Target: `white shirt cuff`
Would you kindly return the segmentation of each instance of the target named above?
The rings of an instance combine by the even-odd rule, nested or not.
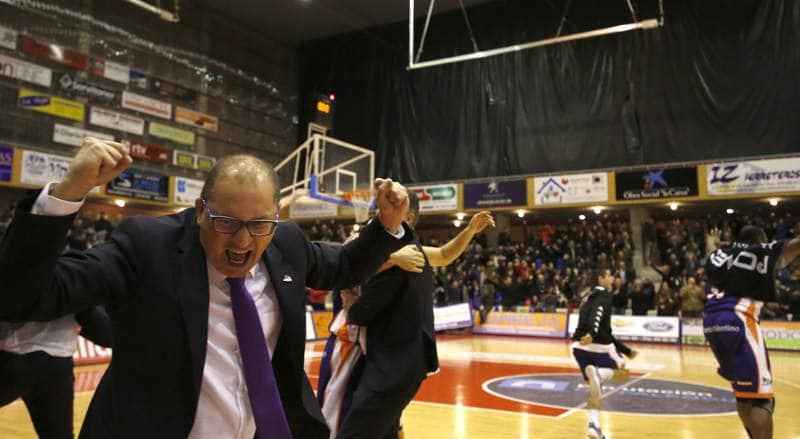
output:
[[[37,198],[31,210],[32,214],[48,216],[66,216],[78,212],[83,205],[85,200],[74,202],[66,201],[50,195],[51,186],[57,182],[49,182],[43,189]]]

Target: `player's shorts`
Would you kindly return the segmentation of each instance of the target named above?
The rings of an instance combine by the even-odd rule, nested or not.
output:
[[[618,369],[625,367],[625,360],[617,351],[613,344],[608,345],[596,344],[592,343],[587,345],[582,345],[578,342],[573,342],[572,347],[573,355],[581,370],[584,380],[589,381],[584,369],[590,365],[602,368]]]
[[[769,399],[773,397],[771,369],[763,332],[756,317],[760,309],[761,302],[741,298],[732,309],[709,312],[708,306],[703,324],[705,336],[719,364],[718,374],[730,382],[737,398]]]

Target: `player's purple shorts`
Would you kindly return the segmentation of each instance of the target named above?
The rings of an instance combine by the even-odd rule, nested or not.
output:
[[[595,346],[606,346],[602,345],[595,345],[589,344],[585,349],[578,347],[573,347],[573,355],[579,366],[583,376],[584,380],[588,380],[584,369],[591,364],[597,367],[615,369],[621,368],[624,364],[624,360],[617,352],[613,345],[607,347],[611,350],[607,352],[597,352],[586,349],[591,349]]]
[[[740,398],[773,398],[771,369],[763,332],[758,324],[757,317],[762,303],[745,298],[728,297],[721,300],[710,299],[706,307],[706,313],[703,324],[705,336],[719,364],[718,373],[732,384],[735,395]]]

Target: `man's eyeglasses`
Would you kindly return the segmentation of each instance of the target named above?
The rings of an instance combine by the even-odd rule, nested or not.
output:
[[[276,211],[274,220],[264,219],[259,219],[247,221],[243,221],[237,218],[213,214],[207,204],[206,200],[202,200],[204,209],[206,210],[209,217],[216,232],[226,234],[236,234],[241,228],[244,225],[252,236],[268,236],[273,234],[279,222],[278,217],[278,212]]]

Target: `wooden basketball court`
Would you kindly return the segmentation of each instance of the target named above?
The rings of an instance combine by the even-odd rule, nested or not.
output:
[[[570,438],[585,437],[586,415],[578,404],[585,399],[585,392],[572,359],[568,341],[515,337],[477,336],[441,336],[438,343],[442,368],[439,374],[428,379],[404,415],[405,435],[409,439]],[[725,382],[715,374],[715,361],[709,350],[703,347],[683,347],[649,344],[633,344],[641,353],[630,365],[634,373],[626,383],[612,384],[605,392],[604,405],[612,407],[600,416],[604,431],[610,439],[637,438],[747,438],[731,404],[732,396]],[[775,416],[775,438],[799,438],[800,431],[800,353],[772,351],[771,356],[777,405]],[[23,403],[18,401],[0,409],[0,438],[36,438]],[[77,431],[104,366],[95,366],[76,369],[75,423]],[[314,385],[316,381],[322,342],[307,344],[306,367]],[[709,410],[710,405],[721,408]]]

